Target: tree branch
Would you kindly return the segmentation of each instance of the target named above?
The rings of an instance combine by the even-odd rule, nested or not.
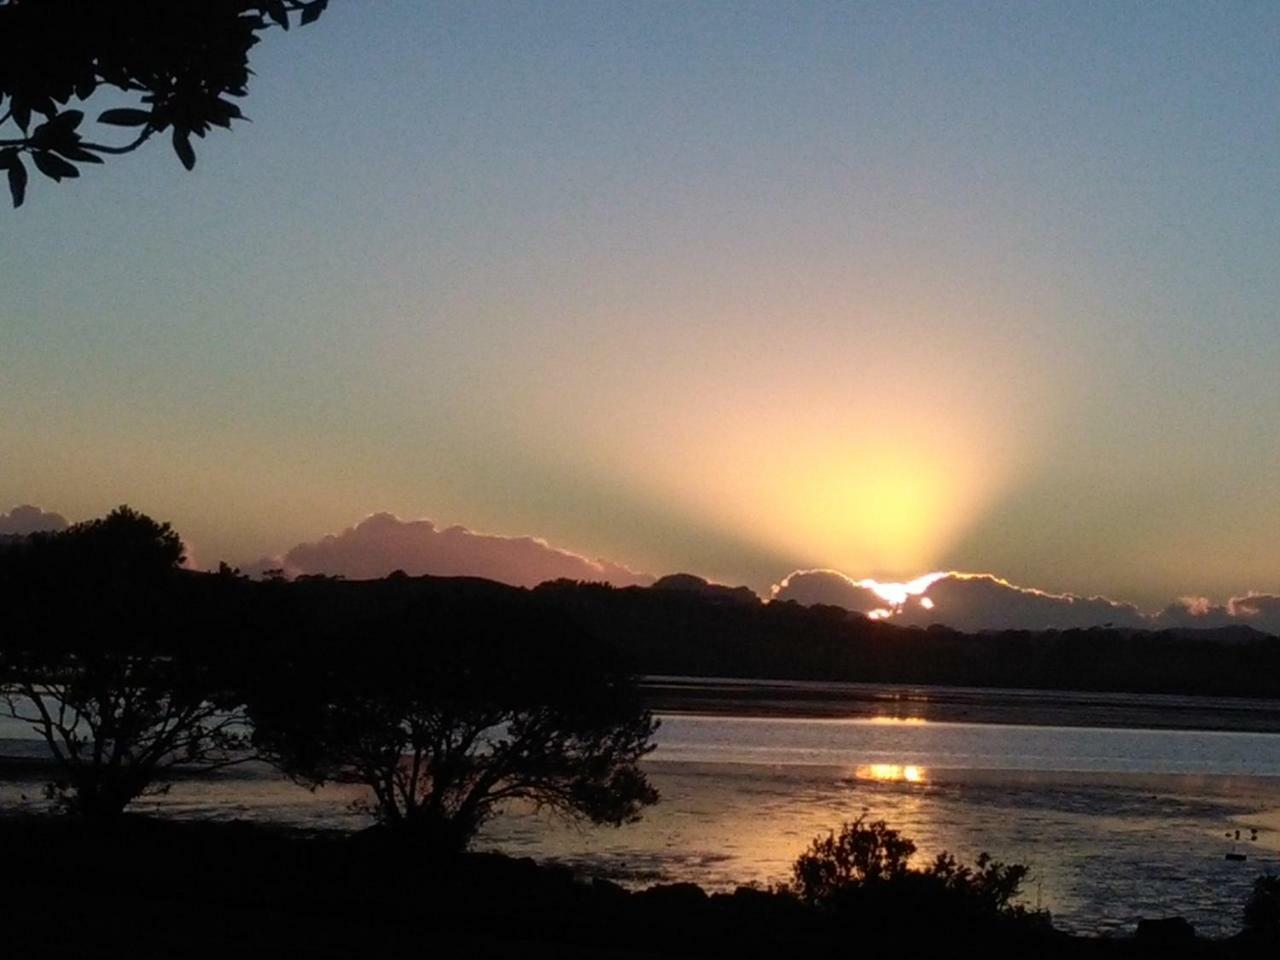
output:
[[[147,127],[132,143],[118,147],[86,141],[83,141],[78,145],[84,149],[110,155],[122,155],[134,151],[149,139],[155,131],[153,127]]]

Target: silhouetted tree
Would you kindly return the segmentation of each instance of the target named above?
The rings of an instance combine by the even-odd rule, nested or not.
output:
[[[246,742],[241,724],[227,709],[209,661],[191,651],[200,628],[183,614],[182,542],[172,528],[123,506],[102,519],[79,524],[59,533],[34,535],[20,550],[6,551],[0,566],[0,595],[11,619],[0,653],[0,682],[8,715],[30,723],[42,737],[58,770],[49,791],[74,812],[91,817],[117,816],[138,795],[164,789],[165,772],[179,766],[209,769],[237,761]]]
[[[380,823],[440,852],[463,850],[480,826],[505,803],[521,799],[562,814],[615,825],[632,820],[658,797],[637,763],[651,748],[656,723],[642,706],[632,680],[609,665],[589,643],[521,598],[517,603],[446,607],[415,615],[415,627],[398,635],[386,624],[372,624],[367,635],[330,643],[306,642],[300,656],[262,675],[273,679],[249,703],[258,749],[292,777],[311,786],[331,781],[367,785],[374,799],[369,811]]]
[[[18,136],[0,137],[0,169],[5,169],[14,207],[23,204],[28,178],[26,159],[54,182],[80,176],[76,164],[103,162],[103,156],[131,153],[154,135],[168,132],[177,157],[189,171],[196,162],[191,136],[204,137],[212,126],[227,128],[244,114],[229,98],[245,97],[250,73],[248,57],[261,32],[274,26],[287,30],[292,19],[305,25],[320,17],[329,0],[0,0],[0,129],[11,123]],[[118,143],[100,143],[83,137],[84,111],[64,108],[74,99],[85,103],[106,87],[140,104],[132,107],[115,106],[98,114],[98,123],[131,130],[131,139]]]

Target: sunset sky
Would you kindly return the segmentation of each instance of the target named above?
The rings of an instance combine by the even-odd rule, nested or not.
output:
[[[269,38],[256,51],[247,123],[198,143],[199,163],[191,175],[159,144],[61,185],[34,182],[24,209],[0,212],[0,511],[29,502],[80,520],[126,502],[177,526],[203,565],[271,557],[382,512],[503,535],[537,535],[558,547],[655,575],[683,569],[764,592],[796,568],[829,567],[859,578],[908,579],[933,570],[987,571],[1027,586],[1113,597],[1155,609],[1175,597],[1280,590],[1280,6],[1271,2],[1124,4],[430,3],[337,1],[315,26]]]

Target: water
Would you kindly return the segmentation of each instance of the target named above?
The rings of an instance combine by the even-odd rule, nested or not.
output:
[[[1024,899],[1050,908],[1060,926],[1080,932],[1130,932],[1139,917],[1183,914],[1211,935],[1235,932],[1252,879],[1260,872],[1280,868],[1280,738],[1270,734],[916,722],[908,720],[833,720],[688,716],[666,716],[649,769],[665,800],[642,823],[615,831],[548,825],[526,813],[495,822],[483,838],[496,848],[559,860],[635,882],[687,879],[718,888],[786,880],[792,861],[813,837],[860,815],[884,820],[917,842],[921,866],[944,849],[971,862],[983,850],[1002,860],[1028,863],[1034,871]],[[1227,862],[1223,854],[1234,849],[1249,855],[1247,863]]]
[[[1163,729],[1072,728],[1047,725],[931,722],[916,718],[833,719],[768,717],[725,717],[676,714],[663,717],[656,758],[669,762],[847,766],[881,763],[915,766],[932,770],[1048,771],[1077,773],[1190,774],[1221,776],[1280,777],[1280,737],[1265,733]]]
[[[1072,726],[1064,721],[1099,719],[1094,699],[1075,709],[1069,694],[984,698],[982,714],[1005,722],[946,722],[948,694],[878,688],[854,717],[808,717],[804,697],[769,706],[770,716],[664,713],[656,750],[644,763],[663,800],[638,823],[618,829],[573,826],[518,807],[486,827],[477,846],[566,863],[631,884],[685,879],[718,889],[783,881],[794,858],[814,836],[860,815],[884,820],[916,841],[921,866],[944,848],[970,862],[982,851],[1033,867],[1025,900],[1050,908],[1059,926],[1081,932],[1130,932],[1139,917],[1181,914],[1209,935],[1235,932],[1251,882],[1263,870],[1280,871],[1280,735],[1245,731]],[[310,793],[254,765],[213,777],[179,782],[167,796],[141,801],[141,809],[181,816],[264,820],[314,828],[354,829],[366,822],[349,807],[361,794],[356,788],[332,788]],[[1119,708],[1172,728],[1190,716],[1239,715],[1233,702],[1164,703],[1158,698],[1119,698]],[[11,722],[0,724],[0,754],[39,754],[29,732]],[[39,806],[33,783],[0,783],[0,804]],[[1277,706],[1253,703],[1248,714],[1255,718]],[[1224,859],[1233,850],[1249,856],[1244,864]]]

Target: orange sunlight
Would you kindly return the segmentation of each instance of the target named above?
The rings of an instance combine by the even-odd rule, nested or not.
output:
[[[950,410],[944,429],[935,409],[922,410],[901,410],[870,425],[833,414],[839,425],[805,426],[787,422],[765,433],[786,437],[784,457],[775,447],[732,434],[717,438],[708,445],[714,452],[715,500],[701,508],[718,514],[727,528],[749,531],[781,555],[804,559],[806,565],[877,575],[862,584],[876,591],[889,611],[921,593],[942,573],[916,577],[916,571],[936,569],[951,547],[998,502],[1016,478],[1013,453],[1018,438],[1000,434],[997,420]]]
[[[922,766],[878,763],[858,766],[855,773],[856,779],[884,782],[924,783],[926,779],[926,769]]]
[[[940,571],[925,574],[907,582],[882,582],[872,579],[854,581],[856,585],[871,590],[893,607],[899,607],[911,597],[923,594],[934,582],[948,575]],[[926,597],[921,599],[921,604],[932,610],[933,602]]]
[[[927,723],[926,718],[915,716],[903,717],[883,715],[878,715],[868,719],[866,722],[875,725],[923,725]]]

